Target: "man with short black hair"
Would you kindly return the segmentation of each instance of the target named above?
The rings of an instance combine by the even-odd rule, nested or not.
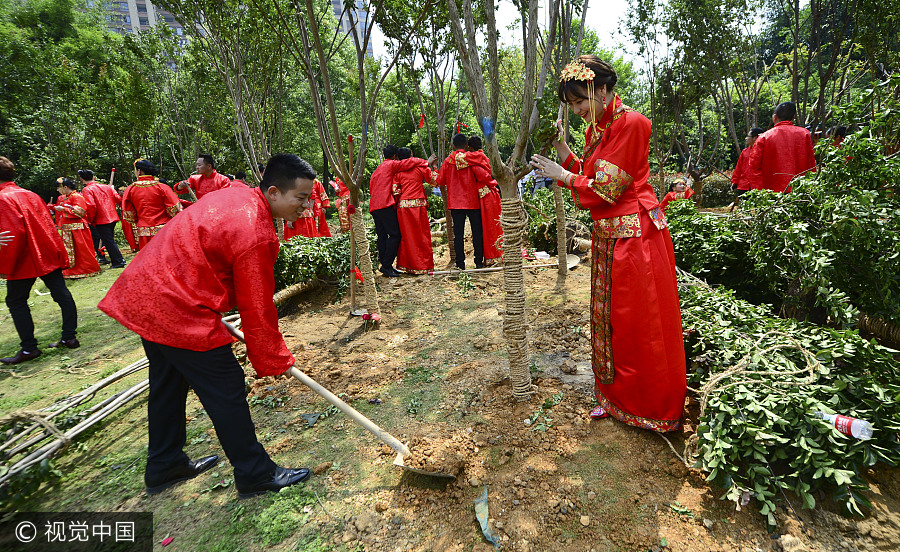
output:
[[[165,226],[118,278],[98,308],[141,336],[148,361],[150,381],[148,409],[149,447],[145,479],[148,494],[156,494],[178,482],[194,477],[217,464],[217,455],[191,461],[182,450],[185,444],[185,403],[188,387],[192,387],[214,424],[220,442],[234,469],[235,483],[240,499],[296,484],[309,478],[308,469],[288,469],[277,466],[258,442],[246,398],[243,368],[232,353],[232,338],[222,321],[222,313],[237,309],[241,317],[249,359],[259,377],[286,373],[295,362],[278,328],[278,317],[273,300],[275,285],[273,268],[280,247],[272,219],[295,221],[308,202],[316,174],[308,163],[293,154],[279,154],[270,158],[260,188],[232,187],[204,197]]]
[[[801,127],[794,126],[793,121],[796,115],[796,106],[791,102],[783,102],[776,107],[772,118],[774,127],[760,135],[751,150],[748,166],[748,177],[751,190],[762,189],[787,193],[791,191],[791,180],[815,168],[816,163],[810,132]]]
[[[74,348],[79,346],[77,338],[77,308],[64,280],[62,270],[69,267],[69,260],[65,246],[50,216],[45,203],[38,195],[15,184],[15,165],[5,157],[0,157],[0,229],[9,233],[6,237],[12,239],[0,250],[0,277],[6,279],[6,303],[20,340],[20,351],[14,356],[0,359],[1,363],[13,365],[36,358],[41,355],[34,333],[34,324],[28,302],[31,290],[37,278],[41,278],[50,292],[52,298],[60,307],[62,314],[62,338],[54,346],[62,345]]]
[[[115,226],[119,219],[116,209],[116,205],[121,203],[121,199],[118,193],[109,185],[102,185],[95,181],[93,171],[86,169],[81,169],[77,174],[83,185],[82,194],[87,205],[86,219],[90,227],[94,248],[101,265],[107,263],[106,259],[99,250],[101,241],[110,257],[112,268],[124,268],[125,261],[114,239],[114,232]]]
[[[397,255],[401,239],[401,232],[397,212],[396,200],[393,190],[393,178],[394,172],[391,161],[397,161],[399,149],[394,144],[388,144],[383,148],[384,161],[371,174],[369,188],[370,194],[369,211],[373,218],[377,237],[376,245],[380,263],[379,272],[388,277],[394,277],[402,274],[393,265]]]
[[[193,190],[198,200],[208,193],[221,189],[232,187],[232,181],[226,175],[218,173],[215,168],[215,164],[212,156],[208,154],[200,154],[196,160],[195,165],[196,171],[188,179],[175,184],[174,189],[177,193],[182,194],[187,193],[188,185]]]
[[[437,186],[447,188],[447,206],[451,214],[454,232],[454,248],[457,269],[465,270],[465,252],[464,243],[465,221],[467,217],[472,231],[475,267],[482,268],[484,263],[483,230],[477,184],[472,171],[464,171],[468,166],[466,161],[467,137],[462,134],[455,134],[452,139],[452,144],[455,150],[443,162],[437,180]]]

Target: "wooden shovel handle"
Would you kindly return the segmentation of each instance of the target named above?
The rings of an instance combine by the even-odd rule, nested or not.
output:
[[[290,374],[335,406],[348,416],[355,422],[370,432],[401,455],[406,456],[410,455],[409,448],[349,405],[294,366],[289,369]],[[222,322],[231,334],[243,342],[245,335],[231,324],[223,320]]]

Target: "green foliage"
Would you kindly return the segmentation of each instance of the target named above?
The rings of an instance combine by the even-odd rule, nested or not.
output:
[[[314,238],[296,237],[282,244],[274,267],[276,291],[298,283],[310,281],[316,278],[325,279],[337,279],[340,290],[345,288],[348,283],[347,279],[350,272],[350,243],[349,233],[328,237],[318,237]],[[367,230],[367,239],[370,250],[375,250],[376,236],[370,224]]]
[[[557,255],[557,240],[556,233],[557,229],[555,200],[551,189],[541,188],[532,195],[526,194],[522,199],[528,216],[527,241],[534,249],[545,251],[551,255]],[[563,196],[565,204],[566,220],[576,220],[586,225],[590,228],[592,223],[589,211],[577,209],[569,191],[564,191]]]
[[[724,377],[716,384],[698,428],[698,466],[710,472],[707,479],[727,490],[723,498],[737,502],[746,492],[754,495],[770,525],[775,525],[774,513],[781,490],[791,491],[801,498],[804,508],[814,508],[816,491],[828,492],[848,513],[861,514],[869,505],[860,492],[866,489],[862,471],[880,461],[895,466],[900,460],[900,400],[900,364],[892,357],[892,351],[861,339],[856,332],[832,330],[773,316],[767,307],[753,305],[735,298],[730,291],[696,286],[680,289],[684,326],[689,333],[689,353],[693,360],[688,385],[703,388],[713,378]],[[863,441],[844,436],[822,421],[812,418],[815,411],[848,415],[870,421],[876,428],[873,440]],[[722,373],[743,362],[743,369],[728,376]],[[799,348],[809,351],[813,359],[806,358]]]
[[[15,511],[30,498],[33,494],[37,492],[43,483],[52,483],[62,477],[62,472],[56,468],[50,459],[45,458],[41,462],[26,469],[12,477],[0,488],[0,508],[7,511]],[[5,475],[9,468],[3,465],[0,469],[0,475]]]
[[[848,137],[841,149],[825,145],[819,150],[822,160],[818,172],[797,181],[790,195],[756,191],[743,195],[740,212],[733,218],[715,218],[698,213],[683,205],[673,205],[668,214],[678,263],[688,270],[704,276],[712,283],[723,284],[738,290],[760,286],[781,298],[787,310],[795,315],[846,327],[854,325],[859,310],[900,323],[900,303],[896,300],[900,289],[900,205],[893,190],[894,182],[900,179],[900,158],[884,156],[882,143],[860,131]],[[900,114],[895,114],[894,121],[900,121]]]

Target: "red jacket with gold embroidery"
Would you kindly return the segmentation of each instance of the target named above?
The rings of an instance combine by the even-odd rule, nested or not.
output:
[[[795,177],[814,169],[816,164],[810,133],[807,129],[795,126],[789,121],[779,121],[775,126],[758,137],[750,153],[748,170],[751,190],[766,189],[778,192],[791,192],[790,181]]]
[[[232,187],[232,181],[225,175],[219,173],[214,169],[211,174],[206,176],[199,174],[194,174],[188,177],[187,181],[199,200],[206,194],[221,189]]]
[[[447,186],[447,209],[480,209],[480,205],[476,182],[472,171],[465,171],[457,161],[457,156],[462,153],[464,157],[467,150],[459,149],[450,154],[442,164],[437,180],[437,185],[441,187]]]
[[[86,219],[89,224],[96,226],[111,223],[119,220],[118,214],[116,210],[116,205],[121,203],[121,199],[117,192],[110,186],[100,184],[95,181],[91,181],[86,184],[82,191],[82,194],[87,204],[87,214]]]
[[[426,206],[426,195],[423,182],[433,185],[435,177],[428,165],[426,160],[420,158],[413,157],[393,162],[392,168],[396,171],[393,178],[396,186],[399,190],[399,201],[413,202],[401,206]]]
[[[178,198],[170,187],[157,181],[153,176],[143,175],[123,192],[122,203],[123,219],[134,224],[139,227],[156,227],[165,224],[181,211],[182,207]]]
[[[490,162],[483,150],[478,150],[457,154],[456,158],[457,162],[457,168],[461,169],[467,166],[473,171],[479,198],[482,198],[492,191],[496,191],[499,185],[492,175],[492,170]]]
[[[610,102],[599,122],[587,128],[585,155],[579,160],[572,154],[561,164],[568,170],[576,173],[571,189],[576,205],[583,209],[589,209],[593,220],[598,222],[596,228],[603,233],[603,237],[614,238],[633,237],[640,234],[640,225],[638,215],[641,209],[650,213],[658,227],[665,227],[656,195],[648,182],[649,172],[648,158],[651,123],[646,117],[622,105],[621,99],[616,95],[615,102]]]
[[[44,202],[37,194],[19,187],[12,182],[1,182],[0,187],[0,230],[11,231],[13,241],[0,247],[0,276],[8,280],[16,280],[41,277],[60,268],[68,268],[69,262],[65,247]]]
[[[196,351],[205,351],[232,343],[232,337],[221,322],[222,314],[236,308],[240,312],[249,359],[259,376],[281,374],[295,362],[278,329],[278,316],[273,300],[275,288],[273,268],[279,249],[270,206],[259,188],[235,187],[205,197],[167,224],[126,268],[97,307],[147,340],[169,346]]]
[[[83,195],[76,191],[72,191],[67,197],[60,196],[61,200],[59,204],[64,208],[57,213],[59,225],[78,223],[87,223],[86,217],[88,212],[88,206]]]

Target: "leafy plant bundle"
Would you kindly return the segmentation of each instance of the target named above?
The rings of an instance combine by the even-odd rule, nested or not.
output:
[[[683,324],[690,336],[686,342],[692,359],[688,385],[700,388],[701,414],[696,434],[697,466],[709,472],[708,480],[727,490],[722,498],[738,502],[747,492],[756,498],[770,525],[776,524],[774,514],[780,490],[792,491],[801,499],[803,508],[814,508],[818,490],[828,493],[850,514],[860,514],[871,505],[860,491],[867,489],[862,470],[881,461],[895,466],[900,460],[900,365],[892,355],[893,351],[864,340],[855,331],[840,331],[773,316],[769,308],[737,299],[731,291],[703,286],[680,287]],[[867,420],[875,426],[874,438],[865,442],[839,433],[827,423],[814,417],[816,411],[842,414]]]
[[[349,234],[342,234],[332,237],[318,237],[314,238],[296,237],[287,242],[282,243],[274,269],[275,275],[276,291],[298,283],[311,281],[316,278],[330,279],[337,278],[340,286],[344,286],[350,273],[350,243]],[[373,232],[368,232],[367,236],[370,248],[374,248],[375,237]]]

